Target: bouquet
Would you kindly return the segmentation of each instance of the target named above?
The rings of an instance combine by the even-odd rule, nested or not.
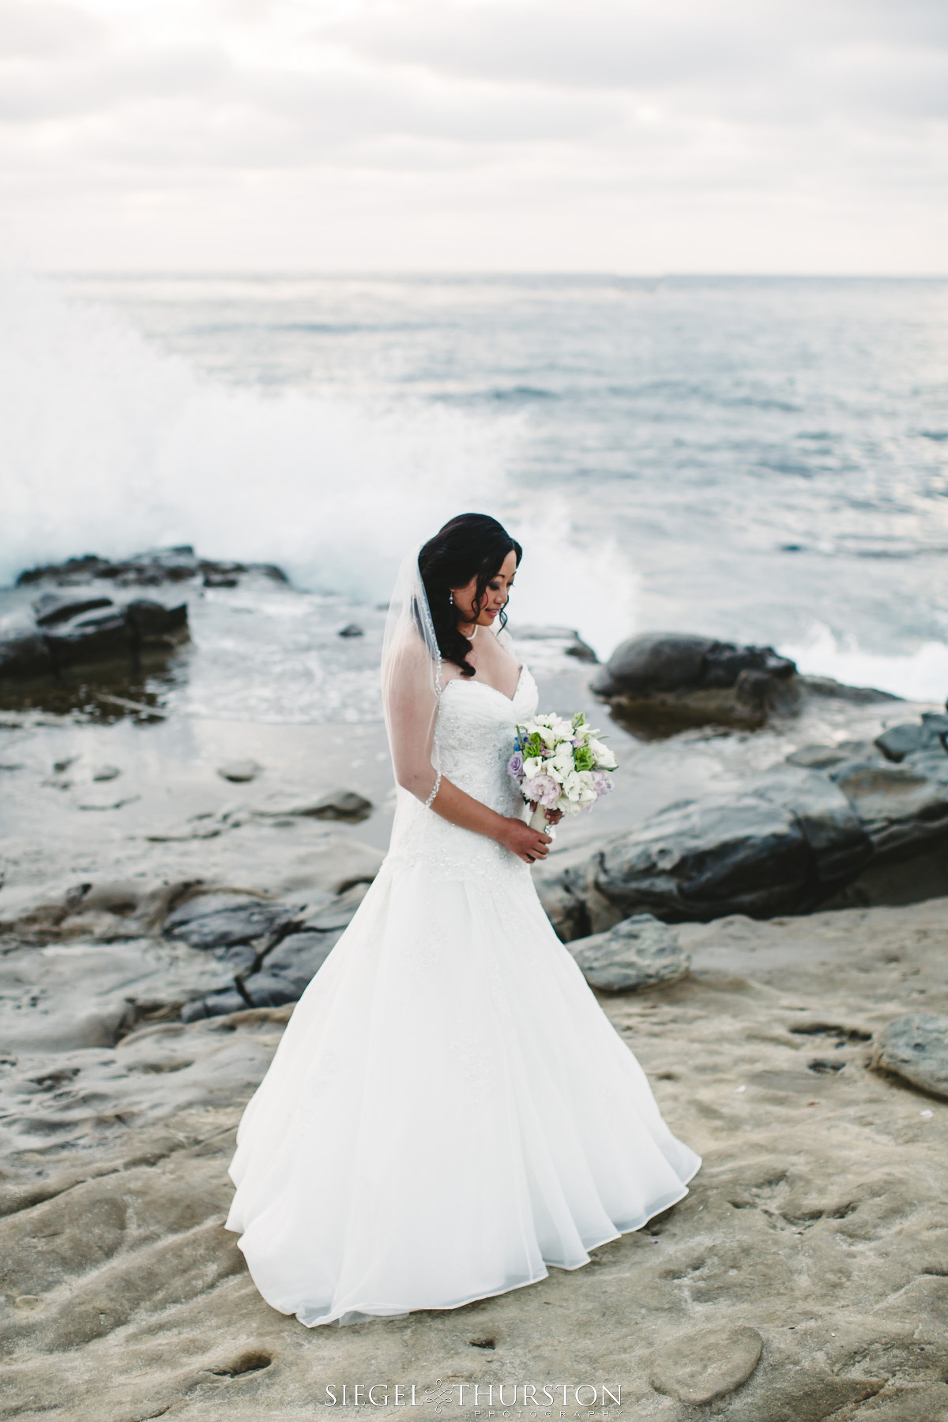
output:
[[[598,737],[599,732],[587,724],[585,713],[579,712],[569,721],[554,714],[536,716],[524,725],[516,727],[517,749],[508,762],[508,772],[519,784],[525,802],[536,805],[529,823],[532,828],[550,831],[545,815],[546,809],[557,809],[568,815],[590,808],[597,800],[612,789],[611,773],[618,766],[615,757]]]

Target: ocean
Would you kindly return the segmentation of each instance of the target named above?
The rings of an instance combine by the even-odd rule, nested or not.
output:
[[[286,568],[301,599],[275,594],[255,636],[264,668],[248,689],[242,637],[213,622],[214,672],[179,694],[215,712],[302,720],[325,714],[328,678],[334,679],[332,716],[357,717],[376,653],[378,624],[401,556],[455,513],[474,508],[499,516],[525,546],[510,621],[574,626],[604,659],[624,636],[661,627],[777,646],[807,670],[938,702],[948,688],[948,281],[912,279],[116,275],[37,277],[6,275],[0,282],[0,399],[5,451],[0,582],[10,585],[21,568],[90,551],[116,557],[165,543],[192,543],[205,556],[273,561]],[[344,666],[330,645],[342,618],[363,619],[372,635]]]

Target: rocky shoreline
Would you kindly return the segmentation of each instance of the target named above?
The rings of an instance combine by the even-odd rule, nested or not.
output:
[[[8,791],[0,906],[1,1329],[9,1355],[0,1416],[118,1422],[149,1417],[313,1417],[325,1383],[416,1382],[419,1398],[462,1383],[618,1383],[625,1417],[684,1422],[711,1414],[728,1422],[929,1422],[943,1408],[948,1261],[936,1257],[946,1218],[943,1163],[948,1114],[948,714],[806,677],[773,651],[660,633],[623,644],[603,668],[570,628],[515,628],[550,700],[612,708],[627,782],[598,821],[565,828],[536,880],[551,920],[650,1076],[669,1124],[706,1159],[688,1197],[642,1230],[599,1247],[586,1268],[455,1311],[312,1333],[269,1309],[252,1288],[233,1235],[223,1230],[234,1129],[296,1001],[345,928],[382,860],[390,810],[382,728],[180,723],[146,675],[186,645],[189,589],[281,586],[277,569],[211,563],[180,547],[113,563],[90,557],[25,574],[14,621],[0,647],[0,768]],[[67,681],[115,703],[109,714],[60,713]],[[2,651],[32,636],[38,660]],[[143,701],[114,694],[138,675]],[[158,588],[148,601],[124,590]]]

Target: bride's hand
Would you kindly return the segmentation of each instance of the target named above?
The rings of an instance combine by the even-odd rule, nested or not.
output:
[[[548,847],[552,841],[551,836],[533,829],[525,822],[517,818],[507,818],[505,830],[500,842],[528,864],[548,857]]]

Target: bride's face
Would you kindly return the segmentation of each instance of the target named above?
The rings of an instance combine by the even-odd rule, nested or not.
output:
[[[477,589],[477,578],[472,579],[466,586],[452,590],[460,621],[464,623],[476,623],[482,626],[492,626],[508,600],[517,569],[516,554],[511,549],[498,571],[487,583],[479,609],[474,608],[474,600]]]

